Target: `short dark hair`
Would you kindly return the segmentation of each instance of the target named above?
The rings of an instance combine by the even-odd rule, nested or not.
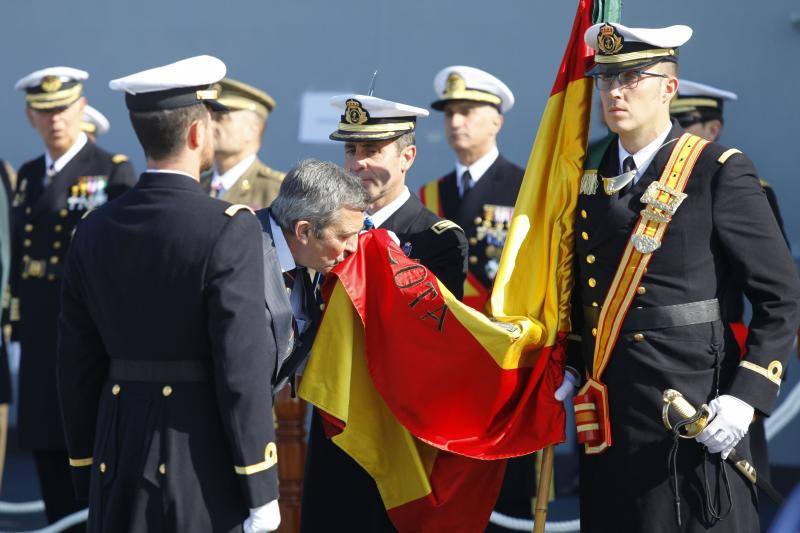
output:
[[[400,152],[407,147],[416,144],[415,139],[415,131],[410,131],[396,138],[395,142],[399,153]]]
[[[140,112],[130,111],[130,119],[134,130],[146,156],[150,159],[157,160],[165,160],[177,154],[183,144],[187,130],[194,121],[209,119],[209,114],[204,105],[193,105],[174,109]]]

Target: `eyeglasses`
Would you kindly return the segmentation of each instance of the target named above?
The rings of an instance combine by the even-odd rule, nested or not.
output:
[[[646,76],[651,77],[669,78],[668,75],[640,70],[628,70],[613,74],[598,74],[594,76],[595,85],[598,90],[607,91],[611,89],[616,80],[619,87],[632,89],[636,87],[641,79]]]

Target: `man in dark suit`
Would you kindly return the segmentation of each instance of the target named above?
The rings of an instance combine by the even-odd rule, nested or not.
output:
[[[418,194],[427,208],[442,216],[453,220],[465,230],[469,244],[469,269],[464,288],[464,302],[480,311],[484,311],[499,265],[500,258],[525,170],[501,156],[497,146],[497,137],[503,125],[505,114],[511,110],[515,102],[514,95],[505,83],[488,72],[469,66],[450,66],[441,70],[434,78],[434,88],[438,99],[430,105],[433,109],[443,112],[445,133],[448,143],[456,156],[455,169],[448,174],[421,187]],[[531,518],[536,484],[535,455],[508,460],[504,481],[495,509],[503,514],[519,518]],[[489,532],[496,527],[489,525]]]
[[[233,531],[260,532],[276,530],[280,521],[270,380],[274,373],[279,347],[264,299],[264,276],[260,226],[248,207],[210,198],[198,184],[200,172],[212,165],[213,129],[209,108],[217,108],[215,83],[225,75],[225,65],[218,58],[199,56],[111,81],[110,88],[124,92],[132,123],[149,165],[134,188],[124,196],[91,212],[78,226],[65,268],[59,335],[58,384],[69,455],[78,497],[89,500],[89,531]]]
[[[287,347],[278,356],[274,381],[274,394],[288,382],[294,391],[296,374],[301,373],[310,350],[321,313],[317,290],[318,280],[357,249],[358,235],[363,228],[364,213],[370,204],[358,178],[332,163],[308,159],[301,162],[289,172],[283,181],[277,197],[268,208],[260,210],[255,214],[261,223],[264,254],[265,299],[271,316],[278,345]],[[319,274],[313,282],[309,276],[309,268]]]
[[[448,174],[423,186],[418,193],[427,208],[457,223],[465,230],[469,244],[469,268],[464,290],[464,302],[480,311],[484,310],[499,264],[500,257],[523,176],[524,170],[503,157],[497,147],[497,137],[503,125],[505,113],[511,110],[515,102],[513,93],[501,80],[482,70],[466,66],[451,66],[439,71],[434,80],[434,86],[438,99],[430,105],[433,109],[443,112],[445,132],[449,144],[456,156],[455,169]]]
[[[60,308],[59,296],[63,273],[63,262],[70,244],[73,229],[86,212],[127,191],[135,182],[134,170],[123,154],[112,155],[88,140],[81,126],[86,101],[82,94],[82,84],[89,77],[86,72],[66,67],[55,67],[36,71],[19,80],[14,88],[25,92],[27,117],[45,145],[45,154],[22,165],[17,174],[17,185],[12,204],[13,258],[11,292],[13,316],[12,337],[21,343],[18,424],[20,447],[33,451],[48,521],[52,522],[81,508],[72,493],[65,441],[58,407],[55,370],[56,358],[57,320]]]
[[[733,448],[749,461],[748,429],[754,414],[770,415],[800,317],[800,280],[751,162],[740,152],[686,133],[669,115],[669,105],[679,89],[677,74],[678,47],[690,38],[692,30],[685,25],[659,29],[630,28],[617,24],[597,24],[586,31],[585,42],[597,51],[593,71],[607,124],[614,134],[594,153],[588,154],[577,205],[573,330],[582,335],[582,355],[571,362],[586,370],[587,382],[575,398],[579,438],[586,448],[581,458],[581,526],[583,531],[759,531],[753,483],[724,461]],[[740,283],[755,308],[745,357],[740,361],[738,348],[724,323],[718,300],[739,271],[745,273]],[[690,433],[695,439],[677,441],[662,424],[663,390],[677,389],[695,406],[708,402],[709,420],[703,431]]]
[[[461,298],[466,270],[467,241],[461,228],[427,210],[408,190],[404,181],[416,157],[415,132],[417,118],[427,116],[428,112],[423,109],[366,95],[342,95],[331,99],[332,105],[343,112],[338,128],[330,135],[330,139],[344,142],[344,167],[359,177],[369,197],[370,205],[367,226],[389,230],[394,233],[406,254],[428,267],[451,292]],[[303,531],[314,532],[329,529],[333,520],[338,528],[355,531],[394,531],[374,481],[364,469],[325,436],[321,418],[315,409],[312,419],[303,490],[301,527]]]

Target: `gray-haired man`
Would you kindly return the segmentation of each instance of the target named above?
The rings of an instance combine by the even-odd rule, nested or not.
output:
[[[370,203],[359,179],[333,163],[310,159],[306,159],[289,171],[281,185],[278,195],[269,208],[260,210],[256,214],[262,226],[264,272],[265,276],[265,300],[278,346],[287,346],[286,352],[280,355],[273,381],[274,393],[287,382],[293,383],[295,372],[304,362],[309,352],[319,318],[319,307],[307,268],[325,274],[356,250],[359,232],[363,227],[364,213]]]

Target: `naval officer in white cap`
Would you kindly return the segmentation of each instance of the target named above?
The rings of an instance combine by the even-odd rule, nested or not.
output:
[[[344,167],[359,177],[369,196],[370,204],[367,226],[385,229],[395,233],[405,253],[427,267],[458,297],[462,296],[466,267],[467,243],[463,230],[451,221],[441,218],[427,209],[410,192],[405,182],[416,156],[415,132],[417,120],[429,114],[425,109],[367,95],[347,94],[331,98],[331,104],[342,112],[337,128],[329,137],[344,144]],[[301,531],[314,532],[331,529],[331,519],[348,531],[394,531],[375,483],[368,473],[325,435],[321,418],[315,409],[312,418],[303,490]]]
[[[148,165],[135,187],[119,200],[91,212],[78,226],[65,267],[58,364],[59,391],[70,460],[78,496],[89,500],[89,531],[273,531],[279,526],[276,450],[270,385],[278,349],[264,305],[264,277],[260,225],[249,208],[209,197],[198,183],[200,172],[211,167],[214,147],[211,109],[219,109],[217,82],[225,76],[226,65],[215,57],[199,56],[110,81],[111,89],[123,92],[133,127],[145,153]]]
[[[448,174],[423,186],[418,192],[425,206],[443,217],[451,219],[465,229],[470,246],[468,276],[466,281],[464,302],[483,312],[496,274],[505,237],[524,173],[524,170],[501,155],[497,146],[497,137],[504,123],[504,119],[515,103],[514,95],[505,83],[488,72],[469,66],[450,66],[441,70],[434,78],[434,89],[438,99],[431,104],[432,108],[443,113],[445,134],[449,145],[455,154],[455,168]]]
[[[657,29],[631,28],[618,24],[597,24],[586,30],[585,41],[596,53],[592,74],[600,94],[605,122],[614,134],[587,156],[576,209],[573,331],[582,336],[582,354],[572,354],[571,364],[584,369],[587,380],[575,398],[579,441],[585,445],[580,462],[581,529],[588,532],[635,531],[759,531],[754,484],[724,461],[735,446],[740,456],[750,459],[748,430],[754,414],[770,415],[800,317],[800,279],[750,160],[740,152],[689,134],[670,115],[670,104],[681,88],[677,77],[679,47],[688,41],[693,31],[685,25]],[[663,390],[675,389],[696,406],[708,402],[710,423],[692,439],[675,439],[662,424]],[[739,351],[725,322],[719,299],[739,271],[745,273],[741,282],[754,307],[746,355],[740,360]]]
[[[86,71],[64,66],[44,68],[26,75],[15,84],[15,89],[24,92],[27,118],[44,144],[44,153],[22,165],[17,173],[16,192],[12,200],[13,260],[11,282],[12,337],[20,342],[22,352],[19,387],[18,434],[21,448],[33,451],[48,521],[53,522],[82,508],[73,497],[61,418],[58,406],[55,372],[58,322],[63,263],[69,249],[73,229],[87,211],[125,192],[135,183],[135,173],[126,155],[108,153],[89,140],[80,126],[86,102],[82,89],[89,76]]]

